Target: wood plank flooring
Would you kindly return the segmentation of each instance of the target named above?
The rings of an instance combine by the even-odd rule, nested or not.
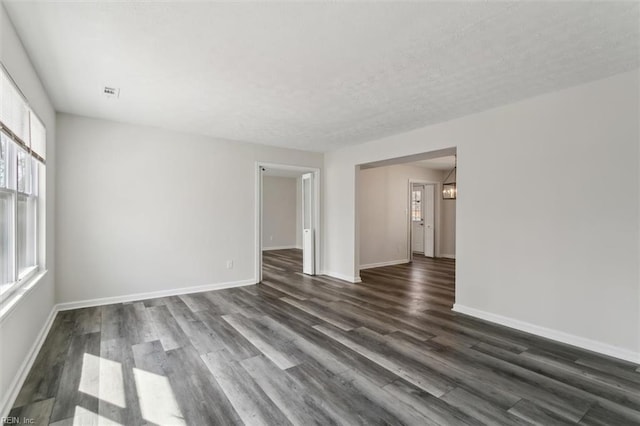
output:
[[[454,293],[454,260],[415,258],[413,264],[362,270],[362,284],[350,284],[324,276],[312,277],[301,275],[301,253],[296,250],[265,251],[263,284],[252,286],[60,312],[11,411],[11,416],[32,418],[36,424],[67,425],[117,424],[124,425],[310,425],[314,424],[465,425],[625,425],[640,424],[640,369],[637,365],[609,358],[452,313]]]

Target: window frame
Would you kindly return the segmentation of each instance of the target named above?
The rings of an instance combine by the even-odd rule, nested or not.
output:
[[[44,239],[45,224],[41,220],[45,207],[41,186],[46,184],[46,163],[44,158],[46,147],[46,128],[38,115],[32,110],[23,94],[4,66],[0,62],[0,77],[11,86],[6,93],[13,89],[13,93],[6,98],[17,102],[22,102],[22,105],[16,105],[15,110],[25,109],[27,129],[24,140],[14,133],[3,121],[3,109],[0,108],[0,133],[7,147],[6,152],[4,176],[4,183],[0,190],[0,197],[9,204],[5,217],[1,218],[5,223],[0,222],[0,226],[6,226],[6,258],[1,260],[0,267],[6,263],[8,267],[6,273],[0,276],[0,304],[4,305],[18,290],[28,283],[40,272],[45,270],[45,256],[41,249]],[[25,202],[24,217],[24,246],[19,244],[19,206],[20,202]],[[24,188],[18,188],[19,154],[22,150],[22,159],[26,162],[24,169]],[[24,250],[27,265],[20,269],[21,250]],[[35,152],[32,148],[32,142],[37,142],[42,152]],[[33,139],[32,130],[36,124],[41,127]],[[12,118],[10,113],[12,106],[8,103],[9,118]]]

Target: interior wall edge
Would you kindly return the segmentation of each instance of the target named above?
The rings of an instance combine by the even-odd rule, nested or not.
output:
[[[334,278],[340,279],[340,280],[355,284],[363,282],[362,281],[360,276],[350,276],[343,274],[335,272],[327,271],[324,271],[318,275],[325,275]]]
[[[456,303],[452,310],[459,313],[489,322],[501,325],[538,336],[608,356],[631,362],[640,364],[640,352],[636,352],[561,331],[544,327],[523,321],[508,317],[488,312]]]
[[[302,249],[302,247],[301,246],[293,245],[288,245],[284,246],[267,246],[269,247],[263,246],[262,251],[272,251],[276,250],[295,249]]]
[[[0,418],[7,418],[20,390],[21,389],[50,330],[56,315],[59,310],[56,304],[51,309],[50,313],[37,336],[32,346],[29,350],[23,362],[15,373],[14,378],[6,392],[5,397],[0,403]]]
[[[391,266],[396,265],[409,263],[409,259],[403,259],[389,261],[381,262],[360,265],[359,269],[361,270],[387,266]]]
[[[62,311],[75,309],[113,304],[117,303],[132,302],[155,298],[195,293],[245,286],[257,284],[256,279],[251,277],[251,279],[211,284],[199,286],[177,288],[173,289],[117,296],[66,302],[57,304],[58,310]]]

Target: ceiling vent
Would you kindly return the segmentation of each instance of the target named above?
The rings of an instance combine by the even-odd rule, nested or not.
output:
[[[112,87],[105,86],[103,90],[103,94],[107,97],[112,98],[117,98],[119,97],[120,89]]]

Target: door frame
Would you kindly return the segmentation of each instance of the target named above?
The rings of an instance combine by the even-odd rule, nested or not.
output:
[[[263,177],[262,168],[268,168],[280,170],[289,170],[304,173],[314,173],[313,195],[314,203],[314,223],[315,267],[316,275],[321,269],[320,265],[321,253],[321,229],[320,206],[321,202],[320,191],[320,184],[321,172],[319,168],[303,166],[256,161],[254,170],[255,174],[255,196],[254,200],[255,210],[254,216],[255,224],[254,228],[255,232],[254,237],[255,244],[254,261],[254,280],[256,284],[262,282],[262,253],[263,243],[262,239],[263,217]]]
[[[426,188],[425,184],[412,183],[411,188],[410,196],[411,198],[410,202],[411,230],[411,253],[423,253],[424,255],[426,245],[425,234],[425,218],[426,214],[425,199]],[[419,191],[421,194],[420,204],[422,228],[422,252],[416,250],[415,241],[416,227],[416,223],[413,219],[413,195],[414,191]]]
[[[438,196],[441,192],[441,183],[439,182],[414,179],[409,179],[407,189],[407,239],[407,258],[410,263],[413,259],[412,231],[411,202],[412,188],[414,184],[425,185],[434,185],[434,200],[433,204],[434,214],[434,258],[439,256],[439,233],[440,217]]]

